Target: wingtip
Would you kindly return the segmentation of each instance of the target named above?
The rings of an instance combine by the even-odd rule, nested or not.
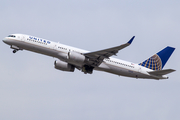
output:
[[[128,42],[130,44],[131,44],[135,37],[134,35]]]

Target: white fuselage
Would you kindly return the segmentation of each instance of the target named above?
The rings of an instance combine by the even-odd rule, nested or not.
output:
[[[44,39],[39,38],[32,36],[20,34],[16,34],[15,33],[16,37],[6,37],[2,40],[7,44],[8,44],[14,49],[17,47],[21,49],[23,49],[39,53],[57,58],[61,60],[62,61],[72,64],[74,64],[79,67],[81,67],[84,65],[82,64],[76,64],[71,60],[70,61],[67,57],[68,52],[72,51],[83,54],[84,53],[88,53],[89,51],[84,50],[69,46],[54,42]],[[134,63],[110,57],[111,58],[105,58],[102,63],[98,66],[94,68],[96,70],[103,71],[111,73],[118,75],[123,76],[138,78],[158,79],[167,79],[167,77],[166,75],[160,76],[154,76],[150,75],[147,71],[154,71]]]

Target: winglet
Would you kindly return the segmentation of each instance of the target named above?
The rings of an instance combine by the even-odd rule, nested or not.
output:
[[[134,35],[127,43],[131,44],[132,42],[135,37]]]

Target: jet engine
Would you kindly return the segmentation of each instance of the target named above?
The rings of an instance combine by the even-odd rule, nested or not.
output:
[[[56,60],[54,63],[54,67],[59,70],[71,72],[74,72],[75,68],[76,67],[68,63],[62,61]]]
[[[79,53],[75,52],[69,52],[68,54],[68,58],[71,63],[78,65],[83,65],[87,59],[86,58],[85,56]]]

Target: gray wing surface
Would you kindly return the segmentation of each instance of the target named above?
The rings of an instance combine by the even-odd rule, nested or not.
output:
[[[85,53],[83,54],[90,59],[90,60],[95,62],[91,62],[92,65],[97,66],[101,63],[103,63],[101,62],[105,59],[103,58],[108,58],[113,55],[115,55],[119,52],[118,51],[130,45],[135,37],[134,35],[128,42],[119,46],[114,47],[106,49],[93,52]]]

